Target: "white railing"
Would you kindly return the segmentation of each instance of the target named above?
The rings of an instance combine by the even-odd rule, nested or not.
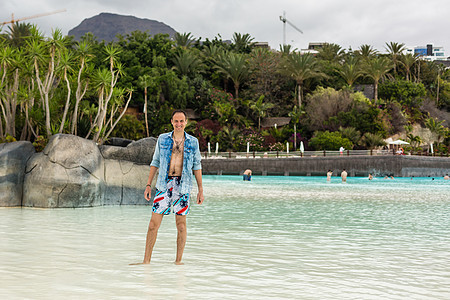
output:
[[[303,153],[299,151],[294,151],[286,152],[280,151],[248,152],[220,152],[216,153],[214,152],[202,152],[202,158],[207,159],[221,159],[234,158],[238,159],[255,158],[255,159],[262,158],[285,158],[292,157],[290,158],[299,157],[297,158],[306,157],[331,157],[362,156],[388,156],[397,155],[394,150],[345,150],[344,152],[327,150],[323,150],[319,151],[304,151]],[[425,152],[415,152],[413,153],[405,153],[405,155],[432,156],[444,156],[448,157],[448,155],[433,154]]]

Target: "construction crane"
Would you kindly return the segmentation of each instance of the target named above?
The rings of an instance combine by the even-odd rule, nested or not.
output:
[[[302,34],[303,34],[303,31],[298,28],[292,23],[288,20],[286,18],[286,14],[284,10],[283,12],[283,16],[278,17],[280,18],[280,19],[283,23],[283,45],[286,45],[286,23],[287,23],[291,26],[296,30]]]
[[[17,19],[14,19],[14,14],[12,14],[11,20],[0,23],[0,27],[1,26],[12,23],[17,23],[17,22],[36,18],[50,15],[63,12],[66,12],[66,9],[60,9],[62,10],[58,10],[51,12],[38,14],[30,16]]]

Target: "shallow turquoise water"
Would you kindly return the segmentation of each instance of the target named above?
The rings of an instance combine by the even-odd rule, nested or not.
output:
[[[151,266],[128,266],[142,259],[145,236],[151,211],[147,206],[101,207],[86,209],[0,209],[0,299],[44,299],[57,298],[80,299],[240,299],[450,299],[450,182],[439,178],[397,178],[393,180],[357,178],[350,177],[345,185],[335,176],[329,184],[324,177],[270,177],[254,176],[252,182],[243,182],[239,176],[204,176],[205,202],[202,206],[194,205],[188,218],[188,238],[184,258],[185,266],[173,266],[176,233],[173,216],[165,217],[160,229]]]

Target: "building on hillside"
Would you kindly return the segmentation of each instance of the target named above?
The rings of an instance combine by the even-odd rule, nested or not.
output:
[[[254,44],[253,42],[253,47],[256,48],[262,48],[270,50],[270,47],[268,42],[255,42]]]
[[[303,54],[309,53],[313,55],[317,55],[319,52],[318,50],[322,48],[323,48],[324,45],[328,43],[325,42],[310,42],[308,46],[308,49],[302,49],[301,48],[300,53]]]
[[[433,46],[432,44],[428,44],[425,46],[406,47],[404,54],[416,54],[421,58],[424,60],[429,61],[445,61],[449,58],[445,56],[445,52],[443,47],[441,46]]]
[[[273,127],[278,128],[276,127],[281,127],[285,126],[289,124],[291,119],[290,117],[265,117],[267,118],[262,118],[261,123],[261,127],[264,128],[268,128]]]

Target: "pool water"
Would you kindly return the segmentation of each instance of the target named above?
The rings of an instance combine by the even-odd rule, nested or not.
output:
[[[450,299],[450,182],[439,178],[419,178],[373,179],[350,177],[345,185],[335,176],[330,183],[323,177],[302,177],[254,176],[252,182],[244,182],[240,176],[204,176],[205,204],[193,205],[188,220],[188,238],[182,267],[173,265],[176,249],[176,230],[173,216],[166,216],[159,231],[151,265],[129,266],[130,263],[142,261],[146,233],[151,210],[149,206],[120,206],[79,209],[44,209],[8,208],[0,209],[0,299],[272,299]]]

